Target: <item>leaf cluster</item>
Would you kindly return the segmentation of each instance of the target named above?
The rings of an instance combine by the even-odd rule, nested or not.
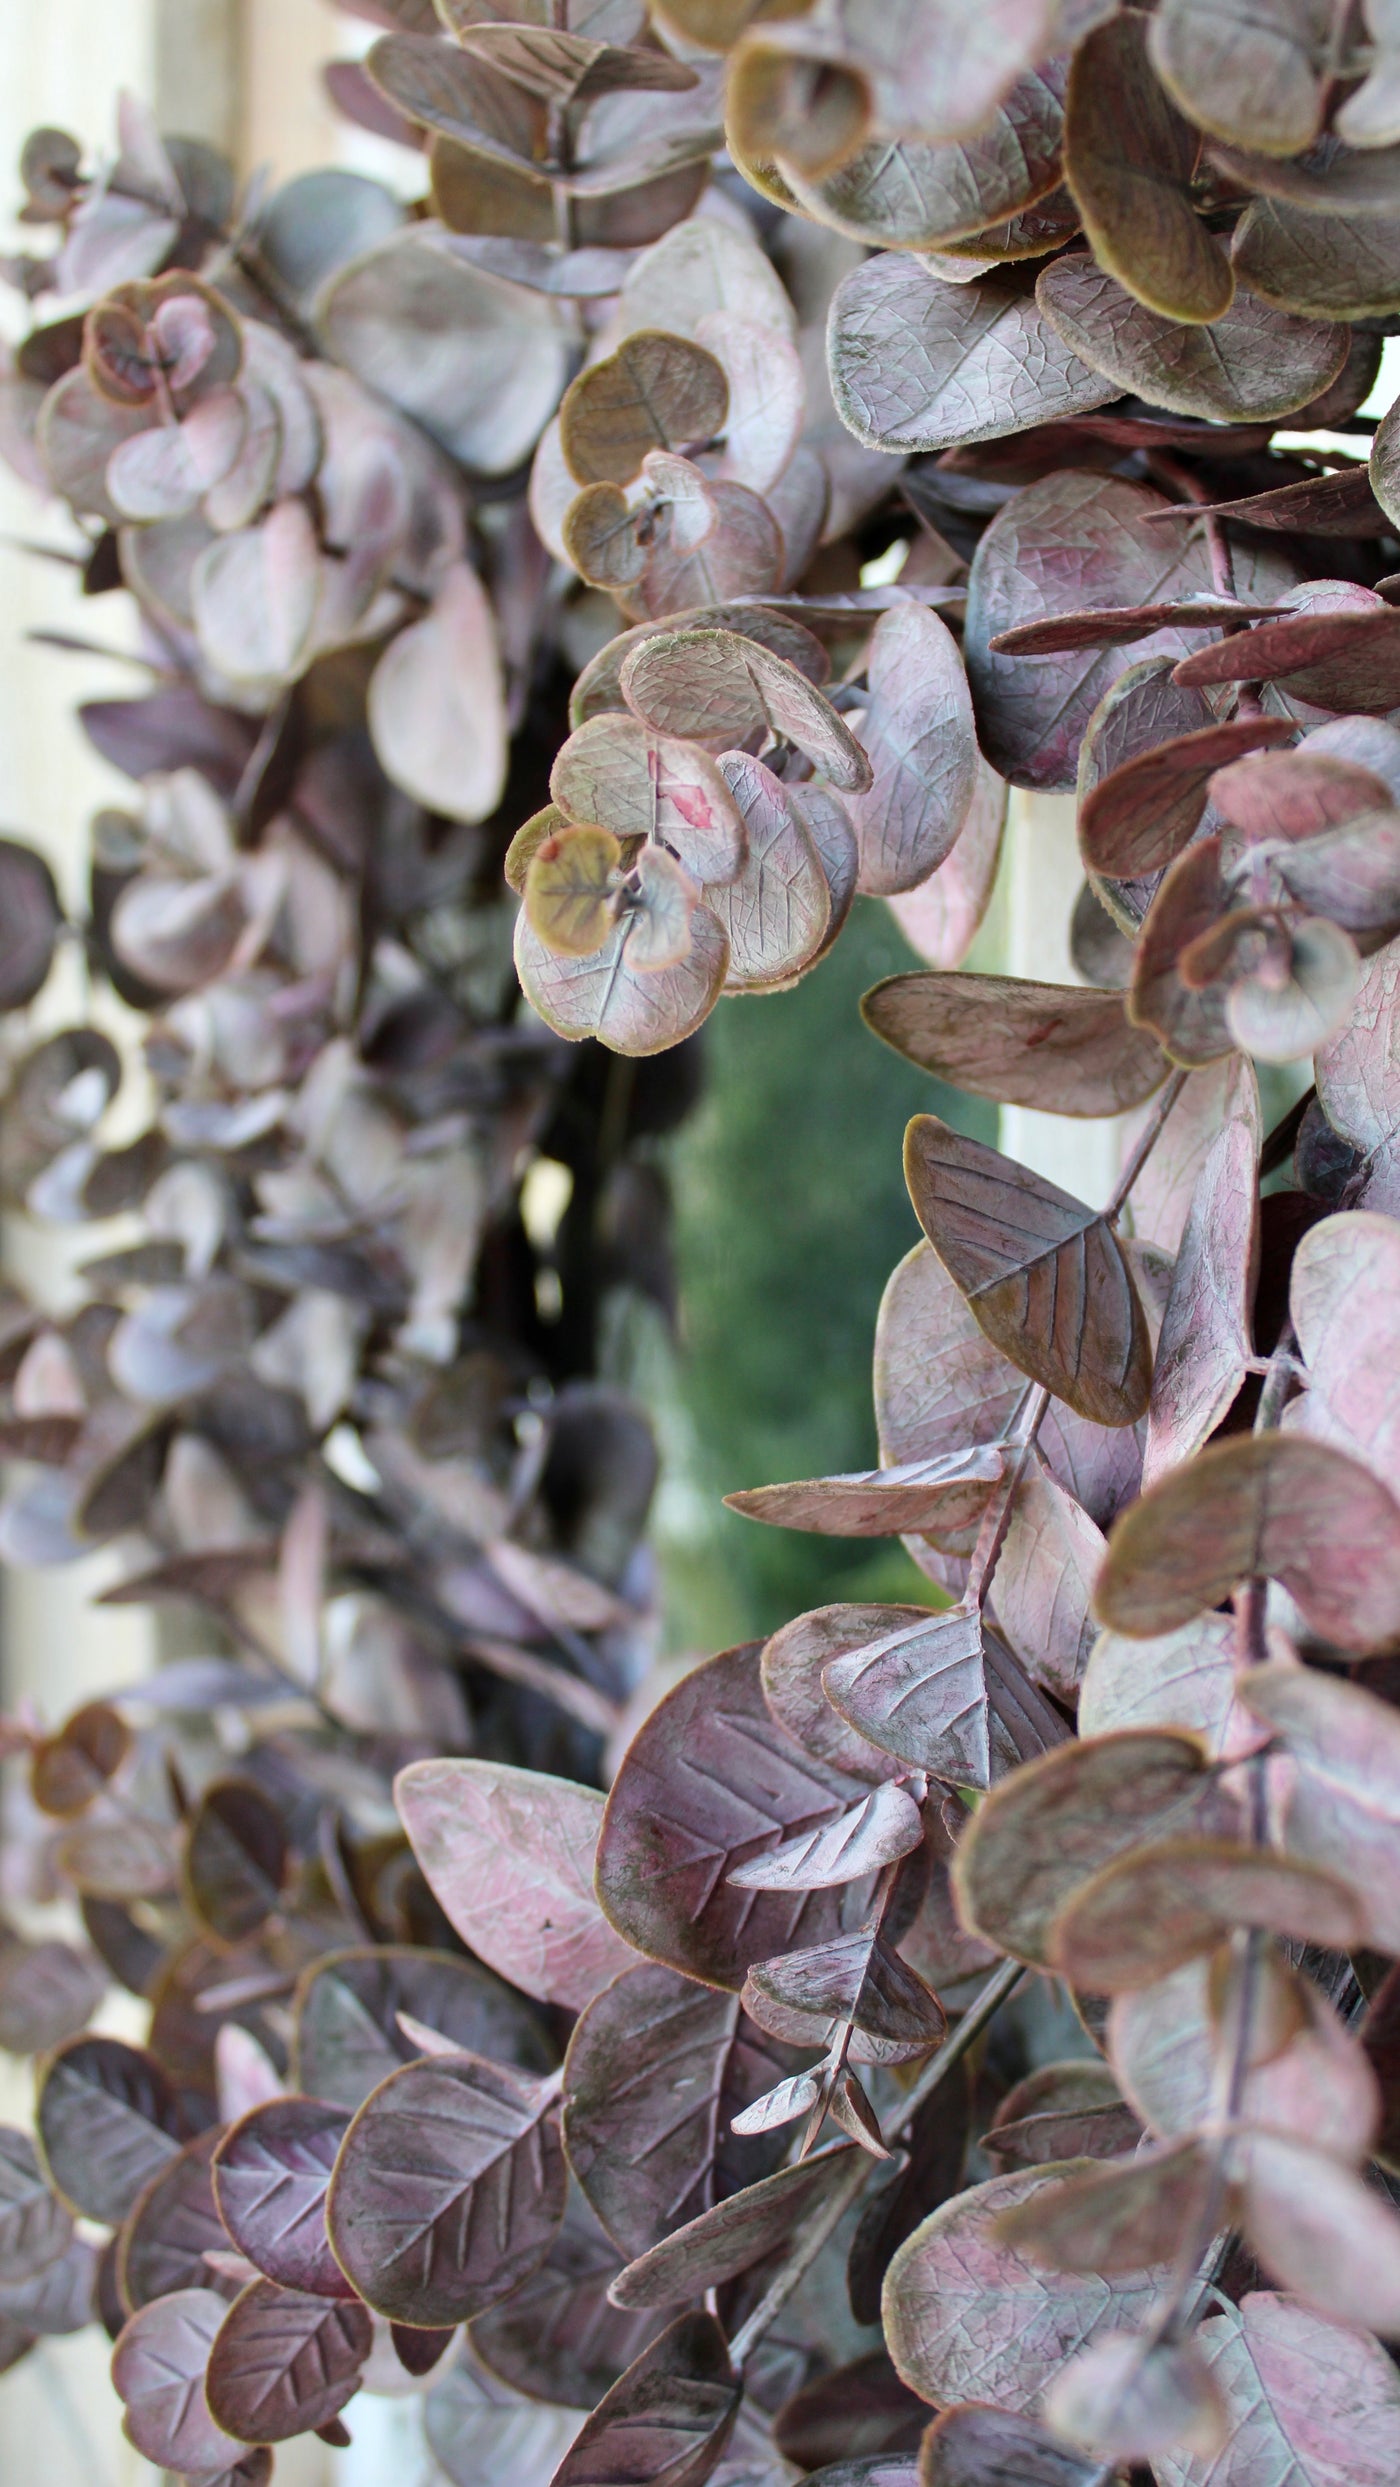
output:
[[[0,2354],[98,2318],[138,2451],[200,2487],[259,2487],[282,2440],[344,2433],[359,2388],[421,2389],[434,2458],[462,2482],[881,2480],[885,2487],[1101,2487],[1134,2464],[1166,2487],[1390,2479],[1400,2447],[1397,2137],[1400,1491],[1394,1400],[1400,948],[1400,434],[1359,414],[1396,317],[1392,13],[1302,1],[957,0],[368,3],[383,35],[336,95],[425,156],[420,205],[339,173],[240,199],[225,166],[124,106],[110,162],[44,131],[25,150],[26,216],[57,244],[11,269],[29,297],[82,303],[33,328],[4,381],[11,452],[80,522],[84,588],[137,597],[154,687],[87,720],[137,791],[98,823],[84,907],[16,840],[0,847],[5,1197],[45,1220],[134,1220],[61,1319],[12,1292],[2,1306],[7,1560],[61,1562],[109,1540],[136,1556],[117,1596],[195,1600],[219,1649],[60,1721],[3,1723],[22,1799],[9,1887],[77,1897],[85,1940],[4,1938],[0,2039],[40,2056],[35,2132],[0,2148]],[[623,1726],[649,1647],[643,1530],[656,1459],[636,1411],[589,1377],[600,1287],[656,1268],[654,1136],[685,1102],[678,1068],[607,1069],[600,1054],[667,1055],[728,992],[781,990],[821,960],[859,890],[889,899],[927,964],[866,998],[876,1034],[970,1097],[1127,1122],[1113,1198],[1090,1204],[928,1113],[910,1123],[904,1170],[924,1238],[889,1279],[874,1347],[879,1466],[735,1495],[759,1522],[906,1543],[931,1584],[923,1606],[827,1605],[701,1665]],[[1073,794],[1084,870],[1073,985],[959,972],[993,888],[1007,785]],[[72,943],[143,1020],[148,1098],[102,1026],[54,1027],[57,952]],[[108,1974],[151,2004],[144,2048],[89,2030]],[[544,1247],[524,1167],[568,1170],[579,1206]],[[1297,1065],[1298,1105],[1266,1133],[1255,1065]],[[1078,2035],[1040,2040],[1057,1984]]]

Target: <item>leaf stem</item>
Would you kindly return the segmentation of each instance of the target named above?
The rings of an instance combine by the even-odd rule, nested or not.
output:
[[[867,2183],[877,2164],[857,2149],[852,2168],[811,2225],[804,2230],[791,2254],[733,2337],[729,2350],[734,2367],[741,2369],[799,2285],[811,2265]],[[1024,1964],[1007,1959],[994,1971],[967,2012],[921,2074],[890,2121],[888,2138],[901,2134],[1026,1975]]]

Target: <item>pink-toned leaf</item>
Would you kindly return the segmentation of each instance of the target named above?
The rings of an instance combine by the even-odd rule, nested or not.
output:
[[[1175,1266],[1155,1358],[1143,1474],[1145,1486],[1190,1456],[1209,1438],[1232,1404],[1245,1377],[1252,1353],[1251,1321],[1258,1263],[1257,1138],[1247,1122],[1236,1118],[1225,1125],[1208,1152],[1194,1190]]]
[[[1365,1931],[1365,1911],[1355,1888],[1337,1875],[1274,1852],[1215,1842],[1174,1840],[1135,1849],[1108,1866],[1072,1895],[1055,1919],[1049,1938],[1050,1957],[1072,1984],[1086,1991],[1112,1994],[1152,1983],[1193,1957],[1214,1952],[1236,1926],[1257,1926],[1298,1941],[1344,1952],[1356,1946]]]
[[[1029,2410],[1070,2353],[1105,2331],[1134,2327],[1144,2319],[1158,2290],[1157,2275],[1140,2271],[1114,2281],[1049,2272],[995,2236],[1001,2217],[1071,2174],[1092,2174],[1093,2162],[1067,2162],[1051,2170],[1021,2171],[972,2188],[935,2211],[898,2251],[887,2275],[884,2304],[889,2351],[902,2378],[923,2397],[943,2407],[973,2392],[990,2397],[995,2407],[1020,2412]]]
[[[1348,1648],[1366,1649],[1400,1631],[1400,1507],[1370,1471],[1328,1447],[1294,1435],[1260,1435],[1215,1443],[1154,1486],[1115,1526],[1097,1592],[1098,1614],[1109,1627],[1137,1639],[1170,1631],[1213,1607],[1252,1575],[1277,1579],[1316,1629]]]
[[[420,1864],[446,1915],[472,1951],[530,1995],[580,2010],[634,1957],[604,1919],[593,1893],[594,1857],[603,1815],[603,1800],[592,1789],[484,1759],[419,1761],[398,1775],[394,1798]]]
[[[507,754],[504,692],[494,616],[483,586],[469,565],[457,562],[443,577],[428,614],[392,639],[378,663],[370,685],[368,717],[377,756],[390,779],[419,802],[456,820],[478,822],[494,810],[504,789]]]
[[[1194,1738],[1165,1730],[1125,1730],[1048,1753],[991,1791],[958,1844],[953,1880],[964,1921],[1002,1949],[1035,1963],[1046,1962],[1054,1919],[1076,1890],[1119,1855],[1152,1839],[1206,1835],[1235,1828],[1236,1808],[1207,1768],[1202,1748]]]
[[[205,2377],[212,2347],[229,2310],[224,2299],[209,2289],[186,2289],[160,2298],[133,2316],[120,2333],[112,2358],[112,2380],[125,2405],[125,2431],[138,2452],[157,2465],[190,2473],[221,2473],[239,2460],[244,2445],[217,2422],[205,2401]]]
[[[1331,2320],[1286,2297],[1258,2291],[1209,2315],[1196,2337],[1225,2403],[1229,2433],[1223,2450],[1214,2455],[1168,2450],[1154,2456],[1154,2468],[1164,2487],[1249,2487],[1249,2481],[1306,2478],[1310,2487],[1388,2487],[1400,2457],[1400,2389],[1391,2359],[1363,2329]]]

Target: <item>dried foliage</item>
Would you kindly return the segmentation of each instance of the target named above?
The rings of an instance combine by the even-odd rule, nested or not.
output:
[[[154,687],[86,720],[140,791],[100,821],[80,920],[26,846],[0,845],[5,1197],[58,1222],[127,1218],[62,1320],[6,1297],[3,1554],[15,1563],[139,1548],[116,1595],[194,1601],[223,1649],[53,1724],[11,1719],[10,1887],[80,1901],[86,1941],[5,1939],[0,2041],[40,2057],[35,2138],[0,2136],[0,2355],[100,2319],[136,2448],[199,2487],[257,2487],[287,2437],[344,2438],[358,2388],[420,2390],[435,2459],[462,2484],[985,2487],[1386,2487],[1400,2469],[1399,2337],[1400,1346],[1400,428],[1359,415],[1400,308],[1400,21],[1376,0],[984,0],[365,2],[384,33],[331,83],[345,109],[427,156],[422,208],[340,173],[239,200],[226,166],[123,107],[117,155],[95,169],[56,131],[26,148],[27,215],[58,243],[10,272],[44,311],[5,383],[9,452],[83,524],[85,588],[136,596]],[[890,1278],[874,1348],[880,1467],[735,1495],[758,1522],[904,1541],[931,1583],[926,1606],[829,1605],[700,1666],[609,1744],[648,1653],[646,1427],[589,1375],[602,1286],[658,1282],[649,1140],[686,1100],[686,1054],[636,1072],[599,1054],[669,1055],[725,993],[780,989],[822,958],[859,890],[889,898],[928,965],[867,997],[876,1034],[966,1094],[1076,1117],[1125,1112],[1121,1181],[1100,1207],[921,1114],[904,1158],[923,1240]],[[958,973],[992,892],[1006,784],[1075,794],[1085,872],[1074,988]],[[140,1076],[98,1025],[54,1026],[50,966],[70,940],[144,1023]],[[541,1150],[573,1169],[575,1202],[543,1267],[521,1217],[521,1171]],[[151,2003],[146,2048],[88,2032],[107,1975]],[[1290,1065],[1295,1104],[1266,1134],[1254,1064]],[[860,577],[901,535],[912,547],[893,586]],[[1056,1980],[1080,2023],[1041,2041]]]

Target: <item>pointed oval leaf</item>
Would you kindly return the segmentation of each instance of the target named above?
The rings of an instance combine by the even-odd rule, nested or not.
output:
[[[277,2098],[255,2108],[222,2136],[212,2168],[213,2190],[219,2213],[233,2245],[271,2281],[302,2293],[340,2298],[349,2294],[349,2285],[333,2256],[326,2233],[325,2198],[337,2153],[350,2120],[350,2111],[312,2098]]]
[[[1054,985],[1007,977],[913,973],[887,979],[862,999],[862,1016],[878,1035],[921,1066],[969,1093],[1052,1112],[1092,1116],[1115,1113],[1142,1102],[1160,1083],[1166,1070],[1155,1039],[1126,1025],[1121,998],[1081,987]]]
[[[837,1817],[865,1792],[859,1782],[797,1747],[773,1720],[762,1697],[758,1645],[747,1645],[693,1670],[650,1714],[626,1753],[609,1796],[598,1849],[597,1890],[611,1923],[637,1948],[706,1983],[738,1989],[749,1964],[790,1946],[825,1940],[861,1921],[874,1885],[865,1879],[830,1892],[754,1895],[734,1890],[725,1880],[732,1866]]]
[[[1378,1478],[1334,1449],[1296,1436],[1264,1435],[1215,1443],[1156,1485],[1114,1528],[1096,1598],[1101,1621],[1134,1639],[1172,1630],[1213,1607],[1250,1576],[1279,1579],[1317,1631],[1348,1648],[1368,1649],[1400,1632],[1400,1509]]]
[[[443,2056],[406,2066],[383,2082],[353,2117],[340,2148],[327,2201],[327,2229],[335,2255],[355,2288],[378,2313],[415,2325],[438,2327],[465,2321],[506,2295],[542,2260],[562,2221],[567,2176],[557,2129],[540,2088],[481,2057]]]
[[[796,2245],[805,2224],[848,2188],[861,2163],[856,2152],[843,2145],[779,2171],[709,2209],[662,2240],[621,2272],[609,2292],[610,2302],[626,2309],[663,2307],[695,2299],[782,2247]]]
[[[992,1775],[992,1719],[984,1625],[979,1613],[956,1606],[948,1611],[890,1624],[899,1610],[871,1610],[885,1617],[879,1629],[833,1656],[821,1672],[822,1688],[835,1709],[864,1740],[882,1746],[906,1762],[966,1786],[986,1787]]]
[[[976,1529],[1006,1462],[1000,1447],[992,1446],[936,1461],[747,1490],[725,1497],[726,1506],[748,1517],[789,1529],[858,1537],[916,1533],[952,1544]]]
[[[803,1749],[851,1774],[857,1780],[876,1783],[902,1775],[901,1759],[868,1742],[847,1724],[825,1695],[821,1680],[824,1664],[862,1641],[903,1625],[924,1621],[926,1610],[910,1606],[839,1604],[811,1611],[784,1626],[763,1645],[761,1665],[763,1695],[774,1718]]]
[[[483,1759],[419,1761],[398,1774],[394,1799],[423,1872],[450,1922],[475,1953],[527,1994],[580,2011],[621,1971],[633,1965],[633,1955],[604,1919],[593,1892],[593,1869],[605,1801],[592,1790],[543,1774]]]
[[[632,2365],[589,2416],[551,2482],[551,2487],[608,2487],[621,2473],[636,2487],[702,2487],[722,2458],[738,2416],[743,2383],[731,2364],[724,2333],[713,2314],[683,2314]]]
[[[770,1853],[732,1868],[727,1878],[734,1887],[763,1890],[818,1889],[857,1879],[912,1852],[923,1840],[923,1827],[919,1806],[904,1788],[885,1783],[830,1826],[806,1833]]]
[[[903,2050],[936,2046],[946,2033],[946,2016],[931,1990],[874,1928],[867,1928],[752,1966],[747,1985],[778,2006],[838,2022],[850,2021],[861,2035]]]
[[[1145,1319],[1117,1238],[1102,1216],[982,1143],[967,1139],[932,1115],[922,1115],[908,1125],[905,1146],[906,1181],[921,1224],[984,1332],[1020,1369],[1090,1420],[1111,1426],[1133,1424],[1145,1410],[1150,1387],[1150,1351]]]
[[[1249,631],[1210,644],[1179,661],[1174,677],[1180,682],[1200,685],[1239,681],[1278,681],[1290,695],[1313,705],[1363,713],[1385,713],[1400,700],[1400,612],[1383,605],[1375,608],[1305,611],[1261,623]]]

